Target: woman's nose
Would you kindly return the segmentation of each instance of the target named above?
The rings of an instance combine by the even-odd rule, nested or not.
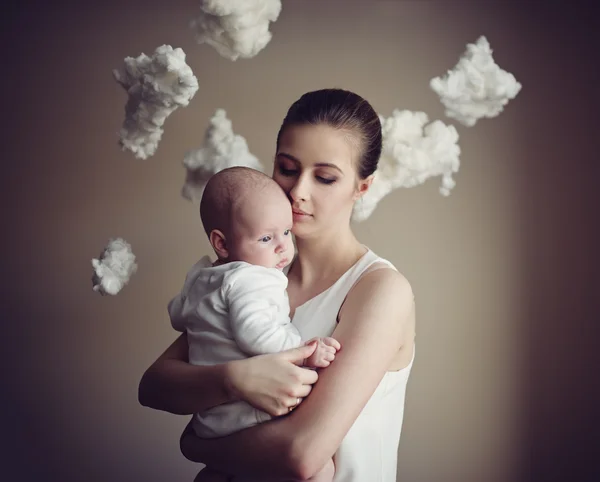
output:
[[[309,196],[308,195],[308,180],[304,176],[300,176],[292,187],[289,194],[292,201],[294,202],[307,200]]]

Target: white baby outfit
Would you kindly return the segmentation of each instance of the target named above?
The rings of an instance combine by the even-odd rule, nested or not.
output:
[[[188,271],[182,291],[168,304],[168,310],[174,330],[187,332],[189,348],[189,362],[193,365],[215,365],[256,355],[279,352],[302,345],[302,337],[289,319],[289,303],[286,292],[287,278],[280,270],[253,265],[243,262],[233,262],[213,267],[208,257],[204,257]],[[271,419],[269,415],[244,402],[234,402],[215,407],[194,416],[193,427],[197,435],[204,438],[223,436]]]

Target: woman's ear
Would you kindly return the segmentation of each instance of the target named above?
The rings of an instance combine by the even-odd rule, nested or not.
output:
[[[228,259],[228,252],[225,235],[219,230],[214,230],[210,231],[209,240],[212,246],[219,259]]]
[[[371,175],[364,179],[359,179],[357,186],[357,188],[354,195],[354,201],[355,201],[362,197],[369,189],[373,181],[374,177],[373,173],[372,175]]]

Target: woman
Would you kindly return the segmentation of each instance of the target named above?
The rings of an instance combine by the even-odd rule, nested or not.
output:
[[[307,93],[291,106],[279,132],[273,177],[287,193],[293,208],[297,255],[288,272],[291,316],[304,339],[320,336],[334,336],[343,346],[331,366],[317,373],[297,367],[292,363],[310,355],[311,346],[277,354],[260,356],[219,366],[194,367],[187,364],[187,342],[184,334],[150,367],[140,383],[140,402],[144,405],[181,414],[191,414],[229,401],[241,399],[274,415],[281,415],[299,406],[288,415],[220,439],[200,440],[189,429],[182,435],[181,448],[188,459],[204,463],[218,471],[234,475],[236,481],[250,476],[266,480],[308,480],[333,456],[335,464],[335,482],[392,482],[396,480],[397,449],[401,430],[406,385],[414,357],[415,312],[413,294],[409,283],[389,262],[380,258],[357,241],[349,226],[353,206],[370,187],[381,151],[382,137],[379,118],[369,103],[355,94],[336,88]]]

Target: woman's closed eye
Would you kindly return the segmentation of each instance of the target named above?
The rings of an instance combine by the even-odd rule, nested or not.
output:
[[[325,184],[333,184],[338,179],[332,178],[327,178],[320,176],[316,176],[317,180],[322,183]]]
[[[278,168],[281,175],[288,177],[290,177],[298,175],[298,169],[290,169],[286,168],[281,165],[280,164]],[[317,181],[323,184],[328,184],[326,185],[333,184],[338,179],[334,178],[329,178],[317,175],[315,177]]]
[[[288,169],[279,164],[278,169],[279,167],[279,171],[283,176],[287,176],[290,177],[296,175],[298,171],[296,170],[298,169]]]

